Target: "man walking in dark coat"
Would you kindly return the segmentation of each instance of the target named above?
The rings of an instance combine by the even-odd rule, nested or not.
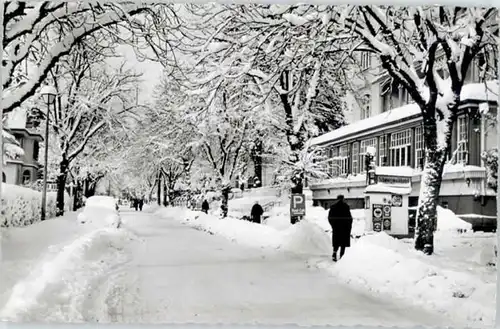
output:
[[[258,202],[256,202],[252,208],[251,211],[251,218],[252,222],[261,224],[261,217],[264,212],[263,208],[262,208]]]
[[[208,214],[209,206],[209,204],[207,200],[205,199],[202,204],[202,211],[206,213],[207,214]]]
[[[345,252],[345,248],[350,246],[350,241],[353,218],[352,217],[349,206],[344,202],[344,196],[340,194],[337,198],[338,202],[330,207],[328,218],[330,224],[332,228],[332,239],[333,253],[332,257],[333,261],[337,261],[337,252],[340,247],[340,258],[342,258]]]

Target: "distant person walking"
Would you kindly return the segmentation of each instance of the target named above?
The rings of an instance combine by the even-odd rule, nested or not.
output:
[[[141,198],[138,203],[138,204],[140,211],[142,211],[144,204],[144,200]]]
[[[133,200],[133,204],[136,212],[137,211],[138,211],[139,202],[137,198],[135,198]]]
[[[261,224],[261,216],[263,215],[264,211],[258,201],[256,201],[251,210],[251,218],[252,222]]]
[[[209,206],[209,204],[207,200],[205,198],[202,204],[202,212],[206,213],[207,214],[208,214]]]
[[[328,216],[328,220],[332,228],[332,243],[333,251],[332,260],[337,262],[337,253],[340,247],[340,258],[342,258],[345,252],[345,248],[350,246],[350,242],[352,226],[353,219],[350,211],[350,207],[345,203],[343,194],[337,197],[338,202],[331,206],[329,212]]]

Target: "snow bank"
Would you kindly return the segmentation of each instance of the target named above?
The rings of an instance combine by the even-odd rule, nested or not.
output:
[[[82,314],[85,294],[92,280],[118,264],[126,262],[126,254],[123,250],[134,236],[127,231],[108,228],[93,231],[64,246],[55,254],[47,254],[39,260],[38,264],[27,277],[16,284],[9,299],[0,313],[0,319],[6,321],[55,321],[59,322],[72,321],[85,321]]]
[[[269,217],[263,224],[279,230],[284,230],[292,227],[289,216],[289,205],[288,204],[275,207],[268,212]],[[323,207],[312,207],[312,201],[308,201],[306,204],[306,213],[305,220],[309,221],[317,225],[327,232],[332,231],[328,221],[328,209],[324,209]],[[365,228],[365,218],[364,209],[352,209],[351,213],[353,217],[353,222],[352,235],[356,237],[363,235]]]
[[[284,232],[281,240],[281,244],[280,248],[297,254],[317,256],[319,254],[327,254],[331,253],[331,239],[330,235],[326,233],[324,229],[315,223],[307,220],[304,220],[292,226]]]
[[[40,221],[42,198],[42,193],[32,189],[20,186],[10,184],[2,183],[2,211],[0,214],[0,227],[16,227],[30,225],[36,222]],[[47,201],[46,214],[47,218],[53,218],[56,214],[56,192],[49,192],[47,195]],[[65,211],[70,211],[70,196],[65,192]]]
[[[364,231],[365,209],[352,210],[353,220],[353,234],[360,238],[353,241],[344,258],[335,264],[318,257],[331,254],[330,226],[327,219],[328,211],[320,207],[313,207],[309,202],[306,209],[306,219],[293,226],[289,222],[288,205],[273,208],[269,212],[270,217],[261,225],[233,218],[221,219],[214,216],[179,208],[163,208],[156,213],[164,218],[177,219],[194,228],[213,234],[220,235],[238,243],[253,247],[278,249],[296,254],[310,256],[308,261],[310,265],[327,270],[344,283],[353,285],[363,290],[368,290],[408,301],[452,317],[458,317],[468,323],[490,324],[495,314],[495,299],[496,283],[494,269],[485,265],[491,262],[493,250],[491,243],[494,235],[477,244],[478,236],[472,233],[458,234],[457,229],[467,229],[468,225],[447,209],[438,208],[438,232],[436,232],[436,253],[430,257],[414,250],[413,240],[397,240],[384,233],[366,235]]]
[[[97,227],[113,227],[118,228],[121,224],[121,218],[117,209],[116,208],[116,202],[115,198],[108,196],[92,196],[86,200],[85,206],[83,211],[78,216],[78,220],[80,223]]]
[[[438,221],[437,222],[437,231],[468,231],[472,230],[472,224],[469,223],[463,220],[454,214],[451,210],[443,208],[439,206],[437,208]]]
[[[242,198],[235,199],[229,200],[228,204],[229,210],[229,215],[235,217],[240,218],[243,216],[249,216],[252,208],[255,202],[259,202],[260,205],[264,207],[269,204],[283,202],[281,199],[274,195],[263,196],[255,195],[249,195]]]
[[[222,236],[234,242],[252,247],[279,249],[300,254],[315,254],[329,252],[330,244],[330,236],[322,227],[311,221],[305,220],[295,225],[283,230],[279,230],[271,226],[258,224],[230,217],[222,219],[211,215],[180,208],[164,208],[159,210],[156,214],[164,218],[173,218],[179,220],[185,224],[197,229],[213,234]]]
[[[485,282],[478,276],[460,269],[448,268],[431,263],[432,257],[426,256],[414,250],[413,246],[392,238],[383,232],[375,234],[363,236],[347,251],[345,256],[333,266],[330,262],[320,262],[315,266],[327,269],[336,277],[344,282],[358,287],[362,289],[390,295],[394,297],[401,298],[438,312],[463,319],[469,323],[491,324],[495,315],[495,296],[496,286],[494,282]]]
[[[186,209],[173,207],[171,208],[163,208],[156,212],[157,215],[166,218],[174,218],[194,228],[205,231],[211,234],[220,235],[230,240],[246,245],[254,247],[272,247],[276,248],[280,246],[280,239],[279,232],[272,228],[230,217],[222,219],[212,215]]]

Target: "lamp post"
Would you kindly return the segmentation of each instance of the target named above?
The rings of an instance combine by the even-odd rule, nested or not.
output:
[[[41,221],[44,221],[46,218],[46,204],[47,186],[48,164],[48,152],[49,130],[49,120],[50,104],[54,103],[57,92],[54,87],[50,86],[45,86],[41,89],[40,94],[46,103],[46,114],[45,118],[46,123],[45,130],[45,140],[44,163],[43,188],[42,195]]]

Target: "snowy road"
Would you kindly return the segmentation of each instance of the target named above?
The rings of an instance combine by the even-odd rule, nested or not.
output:
[[[362,294],[335,282],[333,278],[318,269],[307,269],[306,259],[269,251],[244,247],[223,238],[198,231],[183,225],[173,219],[161,219],[149,213],[124,212],[123,216],[126,229],[133,231],[141,240],[132,250],[131,261],[113,270],[89,288],[90,293],[84,304],[84,318],[88,321],[134,323],[186,322],[197,323],[246,323],[275,324],[294,323],[305,325],[442,325],[450,325],[450,320],[396,303],[384,302],[368,295]]]

